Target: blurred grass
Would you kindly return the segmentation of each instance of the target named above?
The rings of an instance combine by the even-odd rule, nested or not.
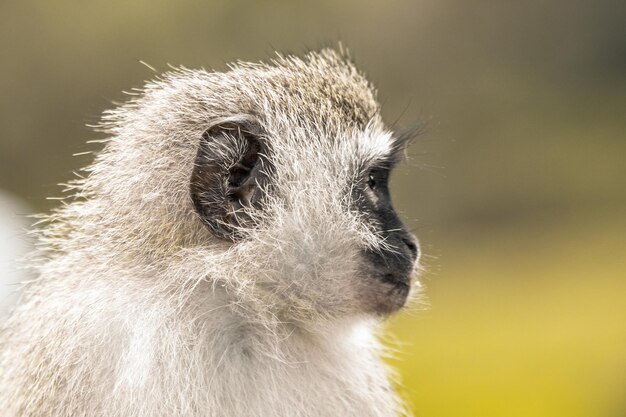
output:
[[[442,243],[442,269],[426,275],[426,290],[430,306],[428,311],[402,313],[390,321],[389,330],[395,341],[390,344],[399,350],[392,361],[402,375],[404,395],[411,403],[416,416],[555,417],[623,416],[626,411],[626,275],[626,219],[622,213],[611,213],[600,218],[580,213],[552,224],[517,226],[491,233],[470,233]]]

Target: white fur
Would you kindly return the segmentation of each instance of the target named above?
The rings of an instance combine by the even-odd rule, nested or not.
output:
[[[368,288],[358,275],[359,249],[384,245],[372,224],[350,208],[350,189],[365,165],[391,152],[391,135],[383,128],[372,88],[345,58],[329,49],[303,58],[281,57],[270,64],[238,63],[227,74],[180,69],[146,85],[130,102],[105,114],[101,128],[110,138],[83,178],[68,185],[74,198],[48,216],[39,233],[39,248],[31,263],[39,278],[27,286],[25,297],[4,328],[0,343],[0,409],[5,417],[107,416],[112,417],[237,416],[392,416],[405,413],[391,387],[376,335],[378,319],[367,312],[362,299]],[[261,120],[277,162],[273,178],[278,185],[266,211],[252,211],[260,226],[244,231],[247,237],[234,245],[215,239],[194,212],[189,195],[189,178],[200,136],[210,126],[225,118],[246,118],[253,114]]]

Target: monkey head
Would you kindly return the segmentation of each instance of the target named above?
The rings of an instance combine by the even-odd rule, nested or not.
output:
[[[278,64],[276,68],[265,68],[261,79],[248,80],[251,85],[238,88],[254,90],[236,114],[222,116],[211,124],[198,139],[198,149],[191,176],[190,191],[195,210],[211,235],[235,245],[244,245],[255,266],[248,274],[259,275],[258,285],[290,309],[336,314],[353,312],[390,313],[403,306],[410,292],[418,256],[418,245],[413,235],[407,231],[392,206],[389,191],[389,175],[404,149],[406,139],[395,137],[383,128],[371,87],[350,65],[333,53],[327,52],[321,56],[311,55],[308,61],[288,60]]]
[[[124,141],[115,138],[107,151],[129,156],[125,166],[137,166],[133,179],[103,185],[119,192],[120,184],[133,183],[132,193],[140,196],[148,213],[135,236],[152,236],[161,247],[181,248],[209,265],[202,279],[224,289],[240,304],[249,299],[281,318],[291,320],[329,319],[348,316],[387,315],[403,307],[414,285],[419,255],[418,242],[402,223],[392,205],[389,190],[389,174],[402,157],[408,138],[395,136],[382,123],[373,88],[346,57],[329,49],[300,58],[282,56],[268,64],[238,64],[225,73],[178,70],[147,86],[140,97],[119,110],[110,112],[107,128],[119,137],[135,137]],[[121,165],[126,157],[115,159]],[[179,250],[177,259],[185,259]]]

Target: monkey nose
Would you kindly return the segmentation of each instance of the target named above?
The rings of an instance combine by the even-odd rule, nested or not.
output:
[[[402,238],[402,240],[406,246],[408,248],[412,258],[413,262],[414,262],[418,259],[419,255],[419,246],[417,242],[416,238],[411,235]]]

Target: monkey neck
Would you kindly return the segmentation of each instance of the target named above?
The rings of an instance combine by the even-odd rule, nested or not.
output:
[[[375,336],[376,322],[368,319],[354,318],[329,321],[323,325],[309,326],[286,322],[255,321],[248,315],[241,316],[236,310],[222,307],[229,297],[218,291],[203,309],[211,318],[204,321],[196,320],[196,342],[204,345],[202,362],[206,373],[211,375],[213,387],[238,386],[238,391],[220,390],[224,396],[219,400],[236,405],[232,415],[246,415],[359,416],[393,416],[398,405],[387,380],[387,370],[380,359],[381,347]],[[200,313],[197,309],[193,315]]]
[[[222,348],[232,349],[248,356],[262,358],[281,358],[287,362],[299,362],[312,359],[307,357],[311,352],[332,354],[342,349],[355,349],[378,350],[380,346],[375,335],[379,324],[378,320],[368,316],[354,316],[339,318],[315,317],[316,321],[304,321],[300,318],[289,317],[283,312],[275,311],[267,307],[261,311],[258,305],[247,305],[223,287],[209,284],[203,289],[198,289],[195,295],[186,306],[183,314],[189,315],[182,320],[197,323],[197,332],[208,332],[221,335],[226,345]]]
[[[10,406],[30,410],[56,410],[45,414],[34,412],[19,415],[64,415],[185,417],[230,416],[352,416],[377,417],[397,415],[399,402],[389,385],[386,368],[380,358],[381,348],[375,336],[376,322],[365,318],[327,320],[312,327],[275,318],[270,314],[249,313],[250,309],[228,289],[205,280],[198,282],[180,282],[173,288],[174,276],[201,276],[201,268],[188,257],[166,276],[153,274],[154,269],[140,264],[134,272],[126,265],[87,264],[78,256],[76,262],[60,270],[54,260],[42,267],[42,275],[48,277],[37,285],[22,308],[47,320],[28,320],[30,315],[16,315],[13,325],[32,337],[17,345],[12,363],[0,382],[35,378],[41,385],[21,384],[27,390],[18,396],[25,400]],[[34,358],[45,358],[55,375],[44,374]],[[72,399],[84,397],[89,392],[90,399],[77,403]],[[59,276],[65,270],[73,273]],[[65,290],[70,283],[72,291]]]

